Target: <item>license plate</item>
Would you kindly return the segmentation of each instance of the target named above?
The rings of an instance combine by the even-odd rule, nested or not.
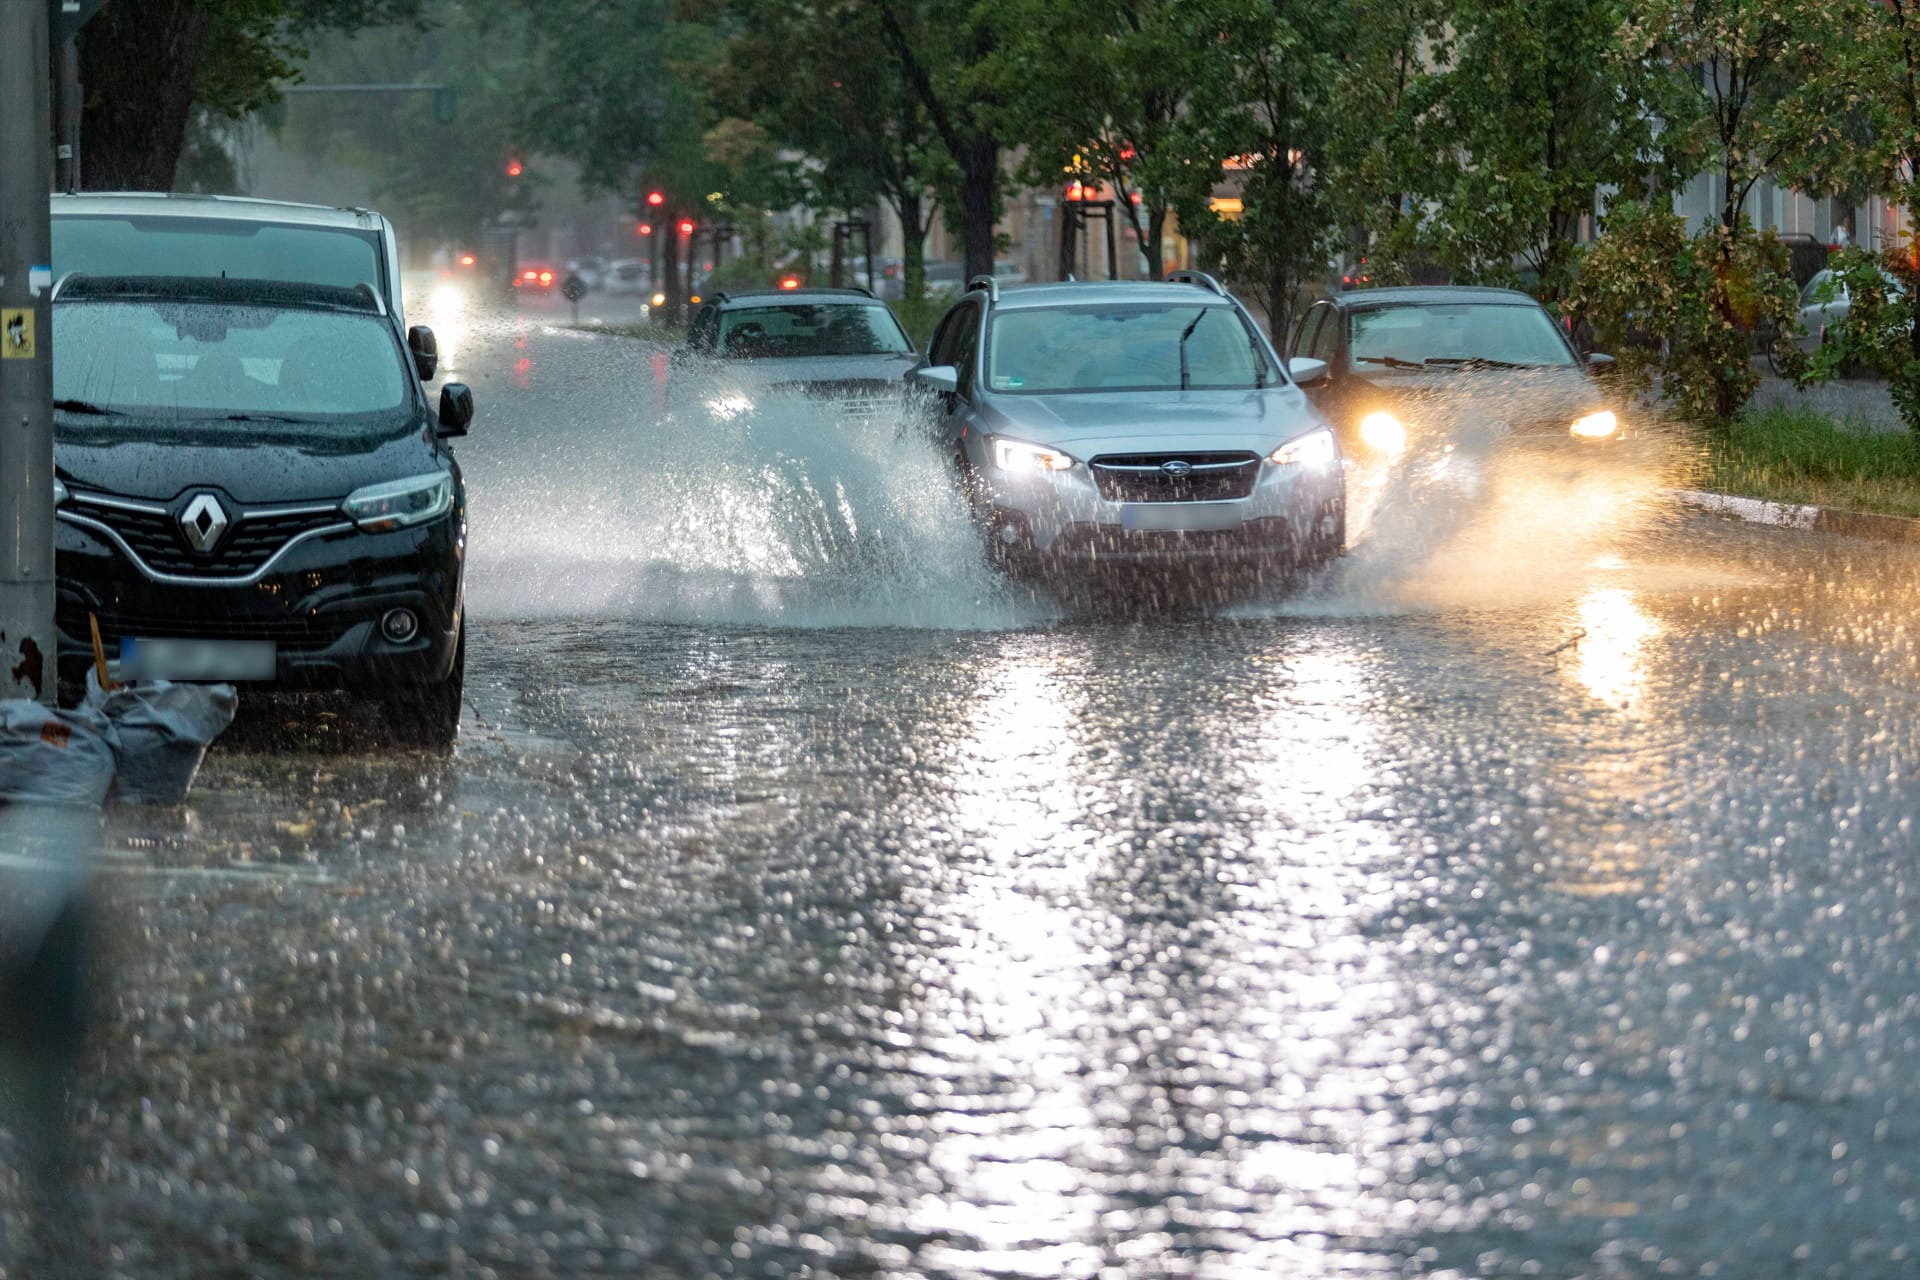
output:
[[[1128,531],[1212,531],[1238,528],[1243,523],[1239,504],[1230,502],[1194,502],[1190,503],[1134,503],[1121,505],[1121,526]]]
[[[120,650],[122,674],[128,678],[188,681],[270,681],[277,675],[277,648],[273,641],[211,640],[171,638],[123,638]]]

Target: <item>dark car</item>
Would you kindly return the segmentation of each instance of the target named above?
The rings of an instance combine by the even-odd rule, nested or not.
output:
[[[913,344],[888,307],[863,289],[798,288],[739,291],[709,295],[694,317],[687,340],[670,359],[668,406],[676,412],[703,411],[723,419],[739,417],[768,396],[801,396],[820,402],[838,418],[866,419],[895,411],[903,398],[902,376],[919,362]]]
[[[79,682],[90,660],[92,624],[128,674],[184,679],[220,679],[271,690],[348,689],[382,699],[397,738],[444,745],[458,729],[464,672],[465,494],[447,438],[465,434],[472,415],[472,395],[459,383],[443,386],[437,413],[419,384],[433,373],[431,358],[410,355],[382,301],[371,289],[230,279],[67,276],[54,293],[57,607],[62,679]]]
[[[1543,307],[1528,294],[1502,289],[1449,286],[1419,286],[1363,290],[1333,295],[1312,305],[1295,329],[1292,354],[1326,361],[1330,374],[1310,391],[1340,433],[1348,456],[1386,461],[1421,440],[1471,430],[1598,442],[1619,438],[1621,423],[1606,388],[1591,375],[1612,363],[1606,356],[1581,357]]]

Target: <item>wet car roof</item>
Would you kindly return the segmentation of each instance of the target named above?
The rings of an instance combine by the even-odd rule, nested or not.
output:
[[[1182,305],[1200,302],[1230,307],[1230,299],[1200,285],[1151,281],[1128,282],[1090,281],[1014,285],[1004,286],[992,308],[997,311],[1078,304],[1153,302],[1175,302]]]
[[[163,300],[241,306],[297,307],[355,311],[373,315],[385,314],[384,304],[371,288],[363,285],[350,288],[298,282],[219,277],[101,276],[74,272],[63,278],[55,289],[55,301],[126,301]]]
[[[50,205],[53,215],[75,216],[218,218],[246,221],[371,229],[379,224],[380,215],[364,208],[327,206],[235,196],[150,192],[53,194]]]
[[[1414,305],[1455,305],[1463,303],[1522,306],[1538,306],[1537,300],[1524,292],[1508,289],[1477,286],[1435,285],[1431,286],[1403,286],[1361,290],[1330,295],[1326,300],[1344,309]]]

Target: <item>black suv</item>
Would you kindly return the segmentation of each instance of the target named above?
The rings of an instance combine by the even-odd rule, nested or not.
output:
[[[446,438],[465,434],[472,417],[472,394],[460,383],[443,386],[436,413],[420,384],[434,373],[434,355],[409,351],[394,319],[372,289],[217,278],[74,276],[64,278],[54,295],[58,621],[62,681],[83,680],[96,621],[107,650],[129,674],[180,679],[217,679],[276,690],[343,688],[380,697],[400,740],[437,745],[452,741],[460,716],[464,666],[465,494]]]
[[[796,395],[820,402],[839,418],[868,419],[898,410],[902,376],[919,362],[912,343],[888,307],[864,289],[797,288],[725,292],[710,295],[693,318],[686,343],[673,354],[667,390],[669,408],[681,412],[701,409],[724,420],[750,413],[762,396]]]

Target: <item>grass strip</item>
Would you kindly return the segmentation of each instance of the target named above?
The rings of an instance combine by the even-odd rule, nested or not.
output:
[[[1911,432],[1882,432],[1858,423],[1841,421],[1807,410],[1773,408],[1750,412],[1736,421],[1730,432],[1707,443],[1700,483],[1701,488],[1779,502],[1812,504],[1842,509],[1920,518],[1920,451]]]

